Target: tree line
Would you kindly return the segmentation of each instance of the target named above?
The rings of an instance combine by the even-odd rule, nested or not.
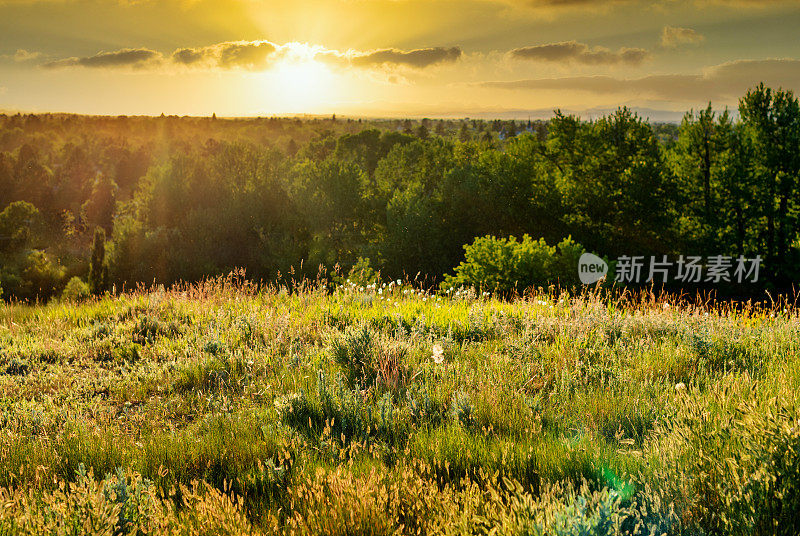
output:
[[[157,117],[88,117],[64,115],[0,115],[0,284],[5,298],[44,299],[58,295],[73,277],[89,282],[94,291],[155,282],[191,281],[241,268],[254,280],[314,277],[321,266],[347,274],[352,268],[378,270],[386,277],[415,277],[435,283],[464,260],[464,246],[479,237],[531,237],[555,245],[567,238],[609,259],[624,255],[762,256],[764,272],[757,289],[788,290],[800,274],[800,107],[792,91],[771,89],[761,84],[741,98],[737,113],[708,107],[687,113],[680,125],[651,124],[625,107],[592,122],[558,112],[549,121],[383,120],[265,118],[238,119]]]

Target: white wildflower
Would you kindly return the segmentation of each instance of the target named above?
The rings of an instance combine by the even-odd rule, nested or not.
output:
[[[437,344],[432,347],[432,358],[435,363],[440,364],[444,362],[444,348],[439,344]]]

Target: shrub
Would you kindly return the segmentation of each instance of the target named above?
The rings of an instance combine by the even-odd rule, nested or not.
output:
[[[442,417],[442,411],[439,404],[432,400],[428,389],[412,386],[407,389],[405,394],[407,410],[413,423],[417,424],[426,423],[438,424]]]
[[[380,273],[373,268],[369,258],[359,257],[348,273],[346,280],[355,285],[359,286],[376,285],[380,283]],[[337,282],[341,284],[345,282],[343,278],[339,277]]]
[[[323,420],[331,426],[332,437],[343,437],[346,443],[353,439],[365,438],[372,424],[371,413],[365,406],[364,402],[357,392],[350,390],[338,377],[334,387],[321,371],[318,376],[317,389],[317,396],[321,406]]]
[[[578,284],[577,274],[578,260],[585,249],[568,237],[555,246],[548,246],[544,239],[534,240],[528,235],[524,235],[522,240],[518,241],[515,237],[505,238],[498,238],[491,236],[476,238],[473,243],[465,246],[465,259],[455,270],[455,275],[446,275],[441,285],[443,289],[466,287],[503,293],[520,292],[532,287],[559,284],[565,286]]]
[[[397,391],[407,380],[406,360],[407,350],[405,346],[395,341],[386,341],[379,332],[373,330],[367,324],[357,328],[351,329],[342,336],[336,336],[330,346],[330,352],[333,358],[342,368],[351,387],[360,386],[366,388],[375,385],[382,389]]]
[[[65,271],[64,267],[59,263],[58,259],[54,259],[43,251],[37,250],[31,250],[18,256],[16,260],[2,267],[0,276],[7,285],[7,290],[10,296],[27,300],[46,300],[57,294],[63,282]]]
[[[181,330],[179,325],[174,322],[166,323],[153,316],[145,314],[140,316],[133,328],[132,340],[140,344],[152,344],[160,337],[177,335]]]
[[[464,426],[469,426],[474,423],[475,407],[468,394],[462,391],[458,391],[453,395],[450,407],[450,413],[454,420]]]
[[[63,300],[72,302],[84,300],[90,296],[89,286],[79,277],[76,276],[71,278],[62,292],[61,296]]]
[[[93,360],[104,363],[123,364],[131,364],[137,361],[140,356],[140,345],[136,343],[126,340],[119,336],[98,339],[92,346],[88,354]]]
[[[5,373],[11,375],[18,375],[22,376],[28,374],[30,369],[29,365],[25,362],[18,359],[12,359],[6,367],[5,369]]]
[[[352,385],[359,384],[363,385],[370,384],[374,381],[376,374],[373,364],[373,359],[375,351],[377,334],[365,325],[359,328],[349,330],[345,335],[334,338],[330,348],[331,354],[334,359],[343,369],[348,381]]]
[[[699,370],[716,371],[721,372],[739,370],[745,370],[755,373],[763,361],[763,357],[735,337],[731,337],[726,334],[722,337],[712,338],[705,334],[694,333],[691,338],[691,346],[697,361],[696,365]]]
[[[227,390],[235,392],[241,391],[245,386],[251,382],[253,377],[252,368],[252,362],[247,361],[240,355],[223,352],[208,358],[202,358],[181,368],[177,379],[174,385],[177,391],[182,392],[193,390]]]
[[[222,342],[216,340],[212,340],[207,342],[203,345],[203,351],[212,355],[215,356],[220,354],[224,351],[225,347]]]

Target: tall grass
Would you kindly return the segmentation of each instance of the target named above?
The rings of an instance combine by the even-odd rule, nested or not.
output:
[[[735,306],[646,294],[534,294],[505,301],[459,291],[433,294],[406,284],[328,289],[304,283],[292,288],[256,288],[237,276],[194,285],[146,290],[88,301],[37,306],[0,305],[0,534],[323,534],[796,534],[800,529],[800,413],[798,409],[800,320],[788,303]]]

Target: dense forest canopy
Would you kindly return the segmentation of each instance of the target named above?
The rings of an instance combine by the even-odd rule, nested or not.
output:
[[[788,290],[800,274],[800,109],[794,93],[758,86],[741,98],[738,114],[709,107],[687,113],[681,125],[651,124],[624,108],[594,122],[557,113],[548,122],[460,120],[381,120],[270,118],[93,117],[68,115],[0,115],[0,286],[4,299],[46,299],[60,294],[71,279],[80,277],[95,292],[143,283],[195,280],[241,268],[254,280],[315,276],[320,268],[379,270],[387,278],[408,277],[439,281],[465,259],[464,246],[483,236],[528,236],[555,245],[569,237],[582,247],[610,259],[625,255],[761,256],[764,269],[756,290]],[[720,290],[739,294],[746,291],[723,285]]]

